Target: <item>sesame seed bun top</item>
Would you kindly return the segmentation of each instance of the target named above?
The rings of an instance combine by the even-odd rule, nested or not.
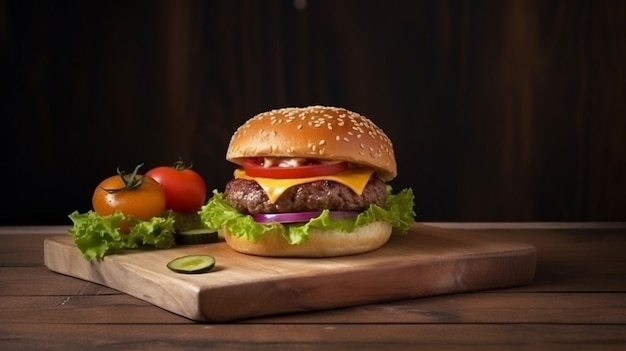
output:
[[[381,179],[388,181],[397,176],[397,166],[392,143],[386,134],[369,119],[357,113],[342,108],[319,106],[311,106],[302,108],[281,108],[261,113],[248,120],[236,130],[231,139],[225,159],[240,165],[246,157],[296,157],[346,161],[373,168]]]

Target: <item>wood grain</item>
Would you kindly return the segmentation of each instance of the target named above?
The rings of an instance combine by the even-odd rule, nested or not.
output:
[[[51,7],[45,2],[4,1],[0,21],[2,96],[0,115],[6,122],[0,130],[4,163],[21,172],[6,172],[7,185],[0,224],[67,224],[70,211],[89,209],[92,189],[119,166],[127,170],[144,161],[147,167],[171,163],[182,154],[205,178],[210,188],[222,188],[232,175],[232,166],[224,158],[229,139],[236,127],[255,114],[275,107],[332,104],[357,110],[376,121],[393,139],[400,171],[393,187],[412,187],[417,195],[416,213],[424,221],[605,221],[626,219],[626,161],[626,64],[626,2],[618,0],[430,1],[311,1],[305,10],[295,9],[292,1],[179,1],[123,6],[115,2],[63,2]],[[62,184],[72,180],[62,198],[51,184]]]
[[[224,323],[197,323],[137,298],[104,286],[53,272],[43,265],[44,240],[64,233],[52,228],[0,227],[0,350],[82,350],[95,348],[110,350],[250,350],[266,349],[313,350],[540,350],[623,350],[626,343],[626,257],[623,253],[626,237],[623,226],[607,225],[590,228],[588,223],[563,225],[526,223],[507,225],[507,229],[492,229],[503,225],[491,224],[480,227],[471,223],[465,230],[460,222],[448,226],[461,236],[494,242],[519,242],[531,244],[537,249],[537,271],[532,284],[510,288],[398,300],[326,310],[258,317]]]
[[[474,293],[406,299],[390,302],[384,302],[297,314],[281,314],[237,320],[237,323],[254,324],[397,324],[461,324],[466,323],[513,324],[589,324],[593,325],[614,324],[626,324],[626,293],[571,293],[567,294],[499,291],[478,294]],[[5,296],[0,302],[5,320],[27,324],[48,323],[76,324],[94,322],[112,324],[122,323],[149,324],[155,321],[164,324],[194,323],[193,321],[126,294],[105,295],[88,294],[55,296]]]
[[[51,270],[108,286],[194,320],[205,321],[223,321],[281,313],[327,309],[398,299],[516,286],[530,283],[534,278],[537,250],[529,244],[497,242],[478,240],[453,231],[415,224],[407,236],[395,236],[381,249],[365,254],[334,258],[314,259],[264,258],[236,253],[224,243],[152,251],[132,252],[107,256],[102,261],[85,261],[68,235],[46,239],[44,246],[45,264]],[[207,275],[183,275],[170,272],[164,265],[173,258],[191,253],[208,253],[216,258],[216,268]]]
[[[576,350],[609,350],[622,351],[626,338],[626,325],[614,325],[486,324],[407,324],[400,323],[383,325],[353,324],[268,324],[242,325],[238,324],[196,325],[103,325],[93,324],[68,326],[61,324],[35,324],[26,329],[18,325],[0,324],[0,335],[12,335],[4,344],[10,347],[11,342],[23,349],[40,349],[44,346],[50,349],[79,350],[98,348],[110,350],[207,350],[256,350],[260,348],[298,350],[467,350],[500,350],[504,349],[523,350],[561,350],[565,347]]]

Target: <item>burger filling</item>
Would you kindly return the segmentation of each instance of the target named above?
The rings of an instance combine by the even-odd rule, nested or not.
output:
[[[297,185],[285,190],[276,201],[272,202],[262,187],[255,180],[241,179],[233,179],[225,186],[224,198],[238,211],[244,214],[275,213],[318,211],[325,209],[332,211],[361,211],[367,209],[372,203],[381,207],[385,204],[386,192],[386,183],[373,175],[367,183],[363,191],[360,195],[344,185],[333,181],[323,180]]]
[[[390,223],[394,227],[405,233],[413,222],[413,195],[409,188],[396,195],[391,193],[391,188],[371,169],[341,161],[332,161],[304,158],[264,158],[258,157],[242,160],[242,168],[234,170],[234,178],[226,184],[223,194],[214,189],[212,199],[200,210],[200,216],[209,228],[219,230],[225,228],[235,237],[245,237],[248,241],[256,242],[266,233],[278,230],[290,245],[300,244],[308,240],[309,230],[315,228],[350,233],[357,228],[378,221]]]

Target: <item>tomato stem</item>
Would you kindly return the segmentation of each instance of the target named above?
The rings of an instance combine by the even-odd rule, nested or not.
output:
[[[179,156],[179,159],[174,163],[173,168],[179,171],[181,171],[187,169],[191,169],[193,165],[193,164],[188,165],[190,166],[185,166],[182,156]]]
[[[117,168],[117,172],[123,180],[124,186],[116,189],[112,189],[102,188],[104,190],[108,193],[111,194],[126,190],[130,190],[135,189],[141,186],[144,181],[145,175],[141,175],[138,179],[137,175],[139,168],[143,166],[143,162],[142,164],[137,165],[131,174],[127,175],[124,171]]]

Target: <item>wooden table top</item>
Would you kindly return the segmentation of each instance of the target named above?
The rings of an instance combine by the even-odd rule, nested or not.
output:
[[[0,350],[196,350],[214,349],[221,350],[271,348],[294,350],[359,350],[402,349],[419,350],[452,349],[456,350],[553,349],[626,350],[626,223],[430,223],[436,226],[459,229],[463,234],[493,240],[529,243],[537,248],[538,256],[536,275],[533,284],[520,287],[404,300],[323,311],[257,318],[227,323],[197,323],[110,288],[52,272],[43,265],[43,242],[45,238],[64,233],[68,227],[0,227]]]

